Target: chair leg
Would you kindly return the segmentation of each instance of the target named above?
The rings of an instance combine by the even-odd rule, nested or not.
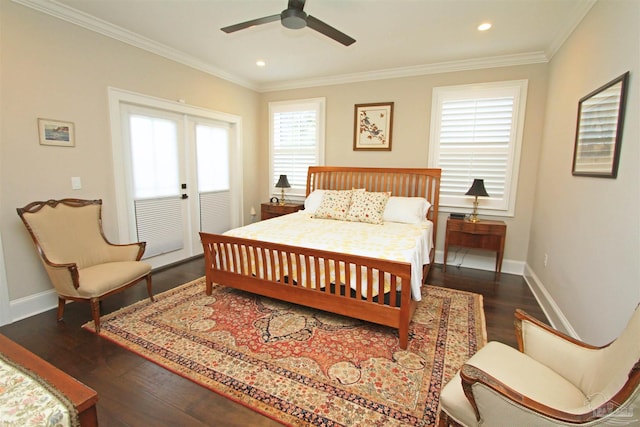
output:
[[[438,417],[438,421],[437,426],[440,427],[449,427],[450,425],[449,417],[448,416],[445,412],[440,409]]]
[[[100,333],[100,300],[97,298],[91,298],[90,301],[92,316],[94,323],[96,333]]]
[[[60,297],[58,299],[57,319],[57,321],[61,321],[63,320],[63,316],[66,303],[66,301],[64,298]]]
[[[450,418],[447,413],[440,409],[439,412],[437,426],[440,427],[463,427],[457,422]]]
[[[147,288],[148,296],[149,294],[149,299],[153,302],[155,302],[152,291],[152,277],[150,272],[146,277]]]
[[[447,427],[449,426],[448,417],[441,409],[438,414],[437,427]]]

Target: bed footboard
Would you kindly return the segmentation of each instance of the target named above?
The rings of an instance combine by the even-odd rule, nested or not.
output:
[[[417,303],[411,297],[411,264],[312,249],[215,234],[200,232],[204,249],[206,272],[206,293],[210,295],[214,283],[293,303],[399,329],[400,348],[407,349],[409,324]],[[350,284],[354,292],[349,292],[349,286],[340,286],[340,284]],[[400,292],[388,292],[384,292],[396,289]]]

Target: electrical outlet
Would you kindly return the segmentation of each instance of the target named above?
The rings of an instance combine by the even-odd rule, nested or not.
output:
[[[543,261],[544,267],[547,267],[548,263],[548,254],[546,253],[545,252]]]
[[[82,188],[81,179],[80,177],[71,177],[71,184],[72,190],[77,190]]]

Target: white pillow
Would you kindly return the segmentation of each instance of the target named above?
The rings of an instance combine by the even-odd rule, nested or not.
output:
[[[383,221],[406,223],[414,224],[422,222],[426,220],[426,216],[431,206],[431,204],[425,199],[421,197],[405,197],[391,196],[387,202],[383,215]]]
[[[320,205],[322,201],[323,195],[325,190],[318,189],[314,191],[308,195],[304,202],[304,209],[306,213],[314,214]]]

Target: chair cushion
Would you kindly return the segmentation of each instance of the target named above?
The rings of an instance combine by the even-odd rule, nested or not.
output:
[[[480,369],[522,394],[536,401],[557,409],[572,413],[582,413],[587,412],[588,399],[578,388],[549,368],[513,348],[498,342],[490,342],[466,362]],[[443,388],[440,398],[440,403],[443,409],[454,419],[464,425],[477,425],[475,414],[462,389],[461,380],[459,373]],[[480,411],[487,410],[492,409],[480,407]]]
[[[79,270],[79,281],[80,285],[77,291],[79,296],[87,298],[94,297],[99,297],[135,280],[144,276],[150,272],[151,268],[149,264],[138,261],[123,261],[121,262],[114,262],[96,265]]]

